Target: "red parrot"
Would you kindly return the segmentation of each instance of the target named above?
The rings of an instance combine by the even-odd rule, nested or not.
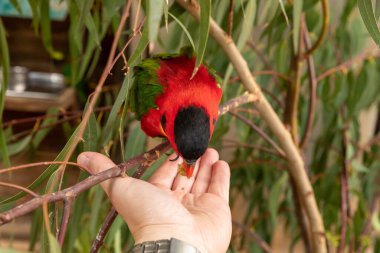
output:
[[[196,161],[203,155],[207,148],[213,132],[218,116],[218,109],[222,94],[222,90],[217,82],[218,78],[213,70],[201,64],[196,74],[192,77],[195,64],[195,57],[189,53],[181,53],[183,54],[161,55],[157,55],[144,60],[134,68],[134,82],[132,86],[129,101],[131,108],[136,114],[137,118],[141,121],[141,128],[148,136],[155,137],[163,137],[167,139],[176,153],[184,159],[183,167],[186,175],[189,179],[192,175]]]

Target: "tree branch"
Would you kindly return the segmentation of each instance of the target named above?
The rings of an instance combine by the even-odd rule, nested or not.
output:
[[[326,253],[326,243],[325,232],[323,222],[320,214],[318,208],[312,187],[304,168],[304,163],[296,146],[292,140],[291,136],[279,118],[261,92],[259,87],[251,74],[246,62],[234,43],[212,18],[210,21],[210,34],[223,49],[229,58],[235,69],[241,78],[243,84],[248,91],[258,97],[254,104],[264,120],[273,132],[279,141],[288,159],[289,165],[289,172],[296,182],[298,191],[305,208],[311,227],[313,239],[313,248],[315,252]],[[193,0],[191,2],[183,0],[176,0],[179,4],[198,20],[200,19],[199,5]]]
[[[50,203],[64,200],[68,198],[75,198],[79,194],[95,185],[108,179],[114,178],[120,176],[128,170],[135,166],[147,161],[147,157],[152,160],[155,158],[156,159],[163,153],[167,151],[170,147],[169,143],[166,142],[159,145],[147,152],[133,158],[116,166],[109,169],[101,172],[97,174],[90,176],[84,180],[66,189],[51,193],[46,194],[35,198],[11,209],[7,211],[0,213],[0,225],[6,224],[16,218],[24,215],[34,210],[40,206],[44,203]]]
[[[313,58],[311,54],[309,54],[306,58],[308,68],[309,80],[309,104],[308,109],[307,120],[305,130],[299,145],[300,149],[303,149],[307,143],[309,136],[312,131],[312,125],[314,117],[315,103],[317,94],[317,81],[315,67]],[[303,19],[305,32],[304,33],[304,38],[305,48],[308,49],[310,48],[311,44],[306,25],[306,24]]]

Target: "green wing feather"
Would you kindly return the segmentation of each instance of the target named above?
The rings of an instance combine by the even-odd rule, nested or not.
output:
[[[134,69],[134,82],[131,89],[129,100],[129,105],[131,110],[135,112],[138,119],[139,119],[152,108],[156,108],[155,101],[156,96],[163,92],[163,86],[159,82],[157,75],[157,71],[159,67],[160,61],[157,57],[153,57],[155,58],[150,58],[143,61],[138,65]]]

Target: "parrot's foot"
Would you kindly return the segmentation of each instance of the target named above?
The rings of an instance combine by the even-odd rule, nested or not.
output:
[[[183,164],[178,164],[178,174],[182,176],[187,176],[187,174],[185,168]]]

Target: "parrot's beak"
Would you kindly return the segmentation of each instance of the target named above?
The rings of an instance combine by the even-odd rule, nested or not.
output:
[[[188,160],[186,159],[183,164],[184,168],[187,178],[190,178],[192,176],[195,166],[196,160]]]

